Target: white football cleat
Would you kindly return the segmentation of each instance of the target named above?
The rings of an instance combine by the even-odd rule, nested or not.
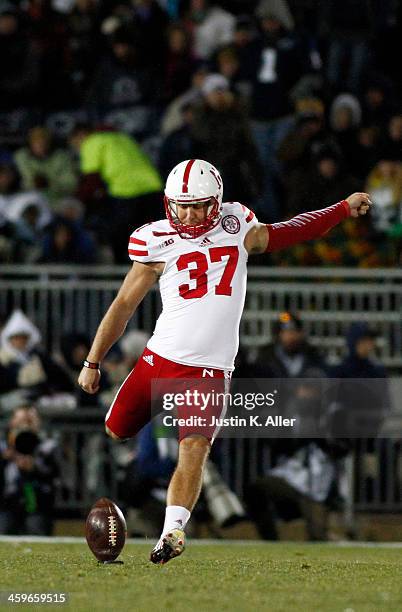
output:
[[[173,529],[163,536],[155,547],[151,552],[150,559],[154,564],[165,564],[171,559],[176,557],[182,554],[185,548],[185,534],[183,530],[179,529]]]

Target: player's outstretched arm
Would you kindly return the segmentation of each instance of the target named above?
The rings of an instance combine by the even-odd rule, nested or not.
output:
[[[162,263],[150,263],[144,264],[135,262],[126,277],[116,297],[107,311],[98,328],[91,349],[86,359],[91,363],[100,363],[113,344],[118,340],[123,333],[129,320],[144,297],[160,275]],[[95,393],[99,390],[100,370],[83,367],[78,379],[78,383],[82,389],[91,394]]]
[[[333,227],[349,216],[358,217],[367,213],[371,204],[369,194],[359,192],[351,195],[344,200],[326,208],[300,214],[288,221],[272,224],[259,224],[250,229],[246,236],[244,244],[247,251],[252,254],[277,251],[296,244],[321,237]]]

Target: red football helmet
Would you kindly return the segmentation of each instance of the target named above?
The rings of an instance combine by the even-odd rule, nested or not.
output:
[[[221,217],[222,209],[223,185],[222,179],[217,169],[207,161],[193,159],[180,162],[170,173],[166,182],[164,202],[167,217],[172,227],[184,238],[197,238],[217,225]],[[180,222],[177,208],[177,204],[199,204],[201,203],[209,204],[206,218],[200,223],[193,225],[187,225]]]

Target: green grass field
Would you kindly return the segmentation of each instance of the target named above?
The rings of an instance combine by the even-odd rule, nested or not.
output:
[[[295,543],[261,544],[221,543],[212,545],[190,544],[183,556],[163,566],[154,566],[147,561],[150,545],[128,543],[121,556],[124,565],[99,565],[85,544],[72,543],[0,542],[0,591],[31,592],[62,592],[70,594],[68,606],[0,604],[3,609],[73,609],[77,611],[108,610],[129,611],[213,611],[232,610],[245,612],[274,611],[329,612],[402,611],[402,549],[377,547],[346,547]]]

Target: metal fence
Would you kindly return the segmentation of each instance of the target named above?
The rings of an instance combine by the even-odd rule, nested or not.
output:
[[[104,432],[103,417],[97,411],[80,409],[67,417],[61,415],[44,420],[44,430],[57,441],[60,472],[56,494],[56,508],[59,515],[74,512],[85,513],[97,497],[106,496],[120,502],[127,463],[135,441],[119,444],[111,440]],[[356,440],[354,449],[347,458],[341,462],[342,481],[340,486],[344,499],[344,511],[350,522],[356,512],[402,512],[402,440],[380,438],[373,440]],[[267,440],[257,439],[222,439],[217,442],[217,458],[223,478],[241,499],[248,484],[254,482],[258,476],[265,474],[272,465],[270,447]],[[0,437],[4,434],[5,422],[0,420]]]
[[[301,314],[307,334],[313,343],[332,359],[340,355],[344,347],[346,332],[351,322],[365,320],[379,332],[379,356],[385,365],[402,371],[402,270],[377,269],[373,270],[358,270],[339,268],[284,268],[250,267],[247,297],[241,325],[241,338],[243,345],[252,349],[270,341],[272,322],[281,310],[290,309]],[[0,316],[6,316],[15,308],[21,308],[39,326],[45,347],[58,351],[62,335],[73,331],[84,332],[93,336],[101,318],[113,299],[127,270],[125,266],[23,266],[7,265],[0,267]],[[155,287],[146,297],[130,322],[130,328],[140,328],[151,332],[161,308],[159,292]]]
[[[379,356],[385,365],[402,373],[402,270],[365,270],[250,267],[247,298],[241,325],[241,342],[251,350],[271,340],[271,325],[281,310],[290,309],[301,314],[309,339],[332,358],[343,351],[345,334],[351,322],[365,320],[379,332]],[[40,329],[44,345],[50,350],[58,352],[62,335],[74,331],[93,335],[103,314],[112,301],[127,271],[127,267],[20,266],[0,266],[0,316],[4,318],[16,308],[21,308]],[[118,499],[118,475],[121,471],[121,459],[115,445],[104,435],[102,423],[67,422],[63,419],[51,428],[52,435],[58,436],[62,450],[62,481],[58,491],[57,506],[66,509],[86,509],[92,503],[94,492]],[[356,510],[402,510],[402,445],[392,440],[376,441],[373,449],[363,447],[354,455],[349,475],[354,482],[350,487],[349,501]],[[240,440],[222,440],[222,469],[224,477],[238,494],[242,495],[244,485],[270,466],[270,449],[260,440]],[[161,307],[160,297],[156,288],[147,295],[130,323],[130,327],[144,329],[151,332]]]

